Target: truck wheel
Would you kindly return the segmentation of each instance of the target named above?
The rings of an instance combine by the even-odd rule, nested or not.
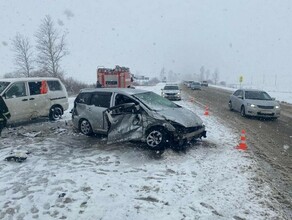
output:
[[[54,107],[51,107],[49,115],[50,120],[55,121],[61,118],[63,114],[63,111],[61,107],[57,106],[52,106]]]
[[[81,119],[80,123],[79,124],[79,130],[80,130],[82,134],[90,136],[88,135],[91,135],[93,133],[91,125],[88,120],[84,119]]]
[[[152,149],[156,150],[160,150],[164,149],[169,141],[169,136],[165,130],[161,128],[150,128],[147,133],[146,140],[146,144]]]

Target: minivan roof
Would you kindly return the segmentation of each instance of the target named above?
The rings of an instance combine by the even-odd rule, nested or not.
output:
[[[4,78],[0,79],[0,81],[5,82],[10,82],[25,81],[30,81],[45,80],[59,80],[59,78],[51,77],[24,77],[20,78]]]
[[[133,95],[141,93],[150,92],[146,90],[145,90],[129,88],[85,88],[80,90],[80,93],[85,92],[112,92],[124,94],[129,95]]]

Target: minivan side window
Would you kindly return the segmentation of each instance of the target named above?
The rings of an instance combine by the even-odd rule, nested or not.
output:
[[[30,95],[34,95],[45,94],[47,93],[47,84],[45,80],[41,80],[43,81],[28,82],[29,86]]]
[[[37,95],[41,94],[41,85],[42,85],[41,81],[37,81],[35,82],[28,82],[29,86],[30,95]]]
[[[89,104],[90,104],[90,99],[92,94],[90,93],[80,93],[77,97],[75,101],[76,103]]]
[[[51,92],[52,91],[61,91],[62,89],[62,87],[59,81],[55,80],[50,80],[52,81],[47,81],[48,86]]]
[[[15,83],[10,87],[6,93],[6,98],[12,98],[25,96],[27,95],[25,86],[25,82],[19,82]]]
[[[100,93],[95,93],[92,95],[91,102],[90,104],[94,105],[98,107],[110,108],[110,104],[112,93],[102,92]]]
[[[135,101],[132,99],[126,96],[121,94],[117,94],[115,98],[115,105],[119,105],[127,103],[133,103],[137,104],[136,101]]]

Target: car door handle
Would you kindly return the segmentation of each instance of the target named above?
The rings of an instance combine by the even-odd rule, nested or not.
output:
[[[22,99],[22,101],[28,101],[28,99]]]
[[[31,98],[28,100],[34,100],[36,98]]]

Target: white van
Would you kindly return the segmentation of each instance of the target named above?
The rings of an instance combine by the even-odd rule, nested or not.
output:
[[[57,78],[39,77],[35,77],[33,78],[10,78],[0,79],[0,94],[3,98],[11,114],[11,117],[8,121],[9,124],[13,123],[27,121],[31,119],[40,117],[44,116],[48,116],[52,120],[56,120],[60,118],[65,110],[67,110],[69,105],[68,100],[68,95],[65,87],[61,81]]]

